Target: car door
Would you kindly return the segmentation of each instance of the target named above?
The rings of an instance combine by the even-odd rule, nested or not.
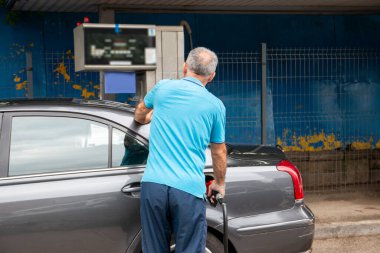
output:
[[[148,153],[146,140],[132,134],[126,129],[99,118],[69,113],[4,113],[0,143],[0,219],[0,253],[37,252],[84,252],[110,252],[125,253],[140,231],[139,202],[139,183],[144,169]]]

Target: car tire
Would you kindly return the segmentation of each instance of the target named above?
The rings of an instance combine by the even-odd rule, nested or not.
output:
[[[208,232],[206,242],[206,248],[205,253],[220,253],[224,251],[224,247],[221,241],[215,236],[211,233]],[[171,246],[170,252],[176,253],[175,252],[175,244]]]
[[[206,253],[220,253],[224,252],[224,247],[222,242],[215,236],[211,233],[209,231],[207,235],[206,246]]]

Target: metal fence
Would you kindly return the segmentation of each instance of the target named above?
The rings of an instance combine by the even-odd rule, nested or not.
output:
[[[44,52],[43,57],[45,66],[46,84],[46,97],[75,97],[89,99],[94,99],[99,97],[99,72],[75,72],[74,56],[72,50],[68,50],[64,52]]]
[[[273,119],[276,139],[276,143],[282,146],[302,172],[306,189],[310,191],[343,190],[363,188],[369,188],[379,185],[380,179],[379,153],[380,145],[380,102],[377,98],[380,94],[380,51],[367,49],[269,49],[267,54],[268,68],[268,87],[271,91],[273,102]]]
[[[321,49],[307,48],[266,49],[265,44],[262,51],[246,52],[226,52],[218,53],[219,61],[216,78],[207,88],[224,102],[227,110],[226,138],[228,142],[250,144],[258,144],[263,140],[261,135],[264,129],[267,143],[280,145],[302,172],[305,189],[310,192],[315,191],[345,190],[380,187],[380,100],[376,98],[380,96],[380,51],[368,49]],[[33,83],[28,80],[34,80],[34,97],[68,97],[97,98],[99,93],[99,72],[87,72],[75,73],[74,68],[74,57],[71,50],[63,52],[44,52],[33,56],[32,68],[30,68],[25,51],[20,50],[19,54],[0,59],[0,98],[26,97],[31,94],[27,91]],[[133,101],[133,94],[116,96],[116,101]],[[28,72],[33,69],[33,78],[28,77]]]
[[[0,58],[0,99],[3,99],[15,97],[24,97],[28,95],[28,84],[26,66],[26,56],[24,52],[19,52],[18,54],[12,55],[5,57]]]
[[[99,88],[99,72],[83,72],[75,73],[74,56],[71,50],[58,52],[51,52],[31,53],[30,51],[20,50],[17,54],[4,57],[0,59],[0,99],[37,97],[73,97],[91,99],[98,98]]]
[[[291,159],[301,170],[306,191],[339,191],[379,188],[380,184],[380,100],[376,98],[380,95],[380,51],[368,49],[323,49],[305,48],[267,49],[264,44],[262,52],[245,52],[219,53],[220,62],[217,72],[217,79],[207,88],[223,101],[227,109],[227,141],[237,143],[261,143],[262,130],[266,130],[264,134],[267,143],[280,145]],[[264,101],[260,96],[266,96]]]
[[[210,85],[206,86],[212,93],[221,99],[227,108],[226,133],[226,137],[227,141],[237,143],[260,143],[260,135],[261,129],[260,120],[260,116],[261,66],[261,55],[257,52],[244,53],[232,52],[230,53],[218,53],[219,62],[217,72],[215,79]]]

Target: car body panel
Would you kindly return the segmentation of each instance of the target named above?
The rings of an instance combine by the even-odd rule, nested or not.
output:
[[[124,252],[132,242],[140,230],[139,207],[139,200],[138,195],[128,195],[121,192],[122,188],[127,185],[140,182],[143,169],[135,168],[91,172],[85,171],[77,173],[50,175],[43,175],[31,177],[21,177],[10,179],[0,179],[0,186],[1,190],[0,199],[0,252],[63,252]]]
[[[4,125],[3,114],[0,110],[1,119],[0,126],[0,148],[0,178],[7,176],[8,166],[9,142],[10,125]]]
[[[250,253],[253,252],[258,253],[281,252],[305,252],[311,248],[314,234],[314,217],[309,208],[302,203],[298,203],[293,208],[286,210],[266,213],[245,217],[241,217],[229,220],[229,239],[235,246],[238,252]],[[216,229],[221,230],[223,225],[219,225]]]
[[[291,179],[287,173],[277,171],[276,166],[258,166],[254,167],[230,167],[226,176],[228,185],[227,185],[226,190],[228,193],[225,198],[229,205],[229,215],[232,217],[243,217],[249,215],[254,215],[282,210],[291,209],[294,205],[294,200],[292,183]]]

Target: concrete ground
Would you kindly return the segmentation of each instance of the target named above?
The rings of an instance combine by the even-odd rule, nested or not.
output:
[[[376,191],[367,191],[363,192],[332,193],[322,194],[307,194],[304,200],[316,216],[316,226],[315,239],[313,245],[313,253],[333,253],[337,252],[354,253],[358,252],[365,253],[369,253],[380,252],[380,194]]]
[[[313,253],[335,253],[339,252],[350,253],[380,253],[380,235],[375,235],[373,236],[347,237],[343,238],[337,238],[327,239],[315,240],[313,244]]]

